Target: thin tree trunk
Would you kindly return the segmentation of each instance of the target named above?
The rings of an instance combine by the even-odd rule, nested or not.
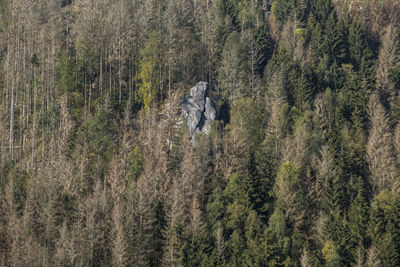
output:
[[[11,88],[11,92],[10,115],[10,126],[9,147],[11,160],[13,160],[14,139],[14,79],[13,79]]]
[[[33,116],[32,135],[32,143],[31,160],[32,168],[34,168],[34,159],[35,145],[36,127],[36,122],[37,96],[37,88],[35,80],[35,70],[33,70],[33,83],[34,87],[33,98]]]
[[[100,67],[99,82],[99,91],[101,96],[102,92],[102,86],[103,78],[102,74],[103,76],[102,62],[103,58],[102,60],[102,50],[100,50]]]
[[[9,78],[10,60],[10,35],[8,31],[7,53],[7,59],[6,78],[7,76],[6,83],[6,108],[5,112],[8,113],[8,109],[9,107],[8,103],[9,99]]]
[[[121,106],[122,100],[122,83],[121,74],[122,76],[121,69],[122,68],[121,65],[122,65],[121,60],[121,37],[122,39],[121,33],[120,26],[121,28],[121,23],[120,21],[119,29],[119,33],[118,50],[118,63],[119,71],[118,69],[119,75],[118,73],[119,81],[119,103]]]

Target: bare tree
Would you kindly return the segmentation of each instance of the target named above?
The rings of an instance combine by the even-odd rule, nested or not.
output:
[[[142,176],[137,183],[133,184],[129,190],[128,196],[126,228],[129,242],[129,254],[131,263],[135,263],[139,266],[145,266],[149,264],[149,260],[153,253],[155,248],[152,245],[154,241],[154,230],[153,226],[155,222],[155,215],[154,210],[156,202],[156,196],[153,187],[154,178],[150,177]],[[149,177],[149,180],[145,179]]]
[[[62,227],[61,226],[59,237],[56,246],[56,250],[54,258],[54,263],[59,266],[61,266],[74,265],[77,253],[73,238],[70,231],[67,226],[66,222],[65,221]]]
[[[284,138],[284,134],[282,122],[282,113],[285,103],[287,103],[286,96],[284,91],[285,81],[283,69],[273,72],[266,94],[266,109],[268,113],[268,122],[266,130],[267,134],[275,138],[276,138],[276,148],[275,148],[277,155],[279,155],[281,142]]]
[[[383,99],[389,103],[392,108],[393,106],[396,95],[395,87],[393,83],[390,78],[391,72],[393,68],[397,66],[400,62],[400,38],[398,32],[397,27],[390,25],[385,29],[385,31],[381,38],[382,45],[380,50],[378,64],[376,79],[376,86]]]
[[[121,163],[118,158],[114,158],[111,163],[110,172],[107,180],[110,184],[111,194],[110,194],[113,205],[112,213],[111,217],[112,221],[112,231],[113,239],[112,250],[113,264],[116,266],[126,266],[128,263],[127,247],[127,243],[124,223],[126,214],[125,207],[126,206],[124,196],[125,190],[125,182],[121,174]]]
[[[368,140],[367,149],[367,159],[371,176],[371,182],[372,188],[375,194],[379,193],[382,189],[392,190],[398,175],[398,168],[395,162],[393,143],[393,137],[391,131],[391,127],[388,116],[382,104],[381,103],[377,94],[372,94],[369,101],[369,116],[371,123]]]

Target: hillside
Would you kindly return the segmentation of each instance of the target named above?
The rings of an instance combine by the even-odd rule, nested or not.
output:
[[[0,0],[0,266],[400,266],[400,0],[30,0]]]

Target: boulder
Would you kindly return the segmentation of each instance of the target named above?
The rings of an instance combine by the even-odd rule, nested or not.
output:
[[[213,101],[210,97],[209,87],[207,82],[198,82],[194,87],[190,89],[190,94],[184,96],[182,103],[183,113],[186,120],[190,135],[193,137],[200,132],[209,133],[211,128],[212,122],[217,119],[217,108]]]

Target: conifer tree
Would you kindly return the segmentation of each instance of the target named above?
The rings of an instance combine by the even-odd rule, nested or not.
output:
[[[365,190],[365,186],[360,176],[357,183],[357,194],[355,198],[349,211],[349,228],[351,237],[353,244],[361,250],[367,247],[368,242],[367,233],[367,227],[369,219],[369,206],[367,200],[367,196]]]
[[[382,189],[392,189],[398,173],[397,167],[395,163],[395,159],[393,155],[393,136],[391,135],[390,128],[391,128],[388,116],[382,104],[381,103],[377,94],[372,94],[369,103],[369,115],[371,122],[371,126],[368,139],[367,150],[367,158],[371,175],[370,183],[375,194],[379,193]]]
[[[219,71],[220,88],[222,96],[232,102],[242,96],[244,92],[243,91],[244,82],[243,77],[244,63],[245,55],[240,40],[240,36],[238,32],[234,30],[226,39],[222,55],[221,66]]]
[[[377,89],[381,96],[383,100],[385,105],[393,108],[394,100],[396,96],[396,92],[393,84],[390,77],[392,69],[398,65],[400,61],[400,38],[398,33],[395,27],[390,25],[386,28],[381,40],[382,44],[379,54],[378,64],[376,76],[376,85]]]
[[[140,63],[140,71],[138,75],[140,82],[139,89],[138,93],[141,98],[146,109],[148,109],[151,103],[156,100],[162,89],[164,76],[164,72],[162,63],[161,44],[161,36],[158,32],[154,32],[149,35],[149,38],[144,49],[141,51],[142,59]]]

